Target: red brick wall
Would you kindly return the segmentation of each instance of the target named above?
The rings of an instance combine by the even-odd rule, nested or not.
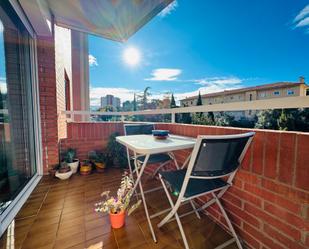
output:
[[[242,164],[241,168],[235,177],[234,184],[223,197],[223,203],[238,233],[250,248],[309,248],[309,172],[309,134],[303,133],[259,130],[255,130],[256,134],[252,144]],[[108,136],[114,131],[123,132],[123,123],[69,123],[68,128],[68,139],[61,139],[61,149],[71,147],[76,148],[80,159],[86,158],[88,151],[103,148],[106,144]],[[199,134],[203,135],[218,134],[233,134],[250,131],[246,129],[205,126],[177,124],[157,124],[156,129],[167,129],[176,134],[195,137]],[[225,226],[224,220],[217,207],[213,205],[207,209],[209,215],[223,226]],[[179,163],[184,161],[190,151],[177,151],[176,156]],[[205,201],[207,197],[200,200]]]
[[[41,124],[42,147],[43,157],[43,169],[44,173],[47,173],[48,167],[58,163],[59,162],[58,143],[58,135],[57,112],[56,84],[55,63],[55,53],[54,38],[52,37],[49,38],[45,37],[38,37],[37,42],[38,73],[40,106]]]
[[[223,200],[224,205],[240,236],[247,244],[251,248],[309,248],[309,134],[303,133],[259,130],[255,130],[256,134],[252,144],[244,160],[241,168],[235,178],[233,187],[224,195]],[[246,132],[249,130],[244,129],[171,124],[158,124],[157,129],[169,129],[171,133],[195,137],[199,134],[201,135],[212,134],[226,134]],[[207,210],[211,217],[225,226],[224,220],[217,207],[214,205]],[[181,162],[185,159],[188,152],[184,151],[175,154]]]
[[[107,142],[110,135],[115,132],[120,132],[118,133],[123,134],[123,124],[118,122],[99,123],[81,122],[79,123],[68,123],[67,139],[60,139],[60,151],[63,151],[69,148],[75,148],[77,151],[77,157],[81,160],[87,159],[89,151],[96,150],[101,150],[106,148]]]

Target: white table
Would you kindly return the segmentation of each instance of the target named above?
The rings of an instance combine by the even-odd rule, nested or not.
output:
[[[156,139],[151,135],[132,135],[128,136],[120,136],[116,137],[116,141],[133,151],[135,160],[134,161],[137,177],[134,186],[134,192],[138,185],[140,189],[142,199],[150,230],[154,241],[157,242],[152,225],[150,219],[141,182],[141,178],[148,161],[149,157],[153,154],[164,153],[170,152],[178,150],[189,149],[194,147],[196,139],[188,137],[171,135],[167,139],[163,140]],[[142,166],[138,170],[137,159],[135,159],[142,155],[146,156],[144,162],[143,160]],[[182,168],[189,162],[190,156],[189,156],[181,168]]]

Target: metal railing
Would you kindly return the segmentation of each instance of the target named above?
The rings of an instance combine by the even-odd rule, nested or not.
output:
[[[125,121],[126,116],[144,115],[171,114],[171,122],[175,124],[175,115],[178,114],[188,113],[209,112],[228,112],[243,111],[256,110],[279,109],[304,108],[309,108],[309,96],[298,96],[296,97],[272,98],[273,99],[258,100],[226,103],[207,105],[196,106],[184,107],[165,109],[155,109],[139,111],[117,112],[86,111],[62,111],[61,114],[66,116],[69,121],[75,121],[74,116],[89,116],[93,115],[100,116],[116,116],[121,117],[121,121]]]

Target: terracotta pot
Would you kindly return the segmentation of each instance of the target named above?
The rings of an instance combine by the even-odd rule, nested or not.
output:
[[[95,162],[95,165],[97,172],[102,173],[105,171],[106,165],[105,163],[99,162]]]
[[[110,217],[110,221],[112,228],[117,229],[123,227],[125,223],[125,212],[123,211],[119,212],[121,213],[114,214],[110,213],[109,215]]]
[[[80,170],[80,174],[83,175],[89,175],[91,173],[92,167],[91,165],[85,164],[86,165],[81,165]]]

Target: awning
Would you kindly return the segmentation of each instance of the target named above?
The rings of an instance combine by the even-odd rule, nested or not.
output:
[[[104,37],[112,40],[124,42],[133,34],[171,3],[175,0],[18,0],[24,8],[29,8],[25,11],[28,15],[44,15],[48,19],[46,15],[46,9],[47,9],[57,25],[84,32]],[[41,9],[41,11],[31,11],[35,7]],[[35,18],[31,18],[37,21],[37,16]]]

